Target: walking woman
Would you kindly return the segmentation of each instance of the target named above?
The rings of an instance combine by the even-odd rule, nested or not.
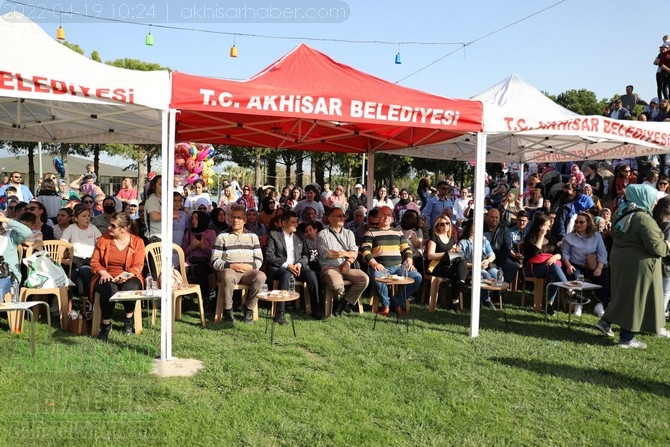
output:
[[[111,321],[115,303],[110,302],[110,298],[119,291],[139,290],[143,288],[142,270],[144,265],[144,250],[145,246],[143,240],[130,232],[132,221],[127,213],[116,213],[112,216],[109,226],[109,232],[98,239],[91,261],[91,266],[94,273],[93,283],[94,290],[99,293],[102,321],[97,339],[107,341],[111,328]],[[133,334],[133,313],[135,306],[135,301],[124,301],[125,318],[123,331],[125,335]]]
[[[612,300],[602,317],[595,327],[609,337],[614,337],[610,324],[616,323],[621,327],[618,346],[622,348],[646,349],[646,344],[633,336],[637,332],[646,332],[670,338],[670,334],[664,327],[662,262],[661,258],[670,255],[670,243],[665,240],[663,233],[653,218],[651,213],[656,197],[656,190],[648,185],[639,185],[631,184],[626,188],[624,198],[616,212],[613,233],[613,245],[610,262],[611,266],[611,284]]]

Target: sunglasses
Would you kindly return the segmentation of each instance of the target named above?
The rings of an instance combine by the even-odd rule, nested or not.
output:
[[[121,226],[113,223],[109,223],[108,225],[108,229],[109,228],[113,230],[118,228],[122,228]]]
[[[26,206],[25,211],[31,211],[29,212],[35,211],[39,209],[38,207],[27,207]]]
[[[83,203],[86,204],[91,204],[94,202],[90,200],[84,200]]]
[[[587,222],[588,221],[583,221],[577,220],[576,219],[575,224],[586,224]]]
[[[668,183],[666,182],[658,182],[658,185],[668,185]]]
[[[446,222],[442,222],[438,224],[438,227],[448,226],[450,224]]]

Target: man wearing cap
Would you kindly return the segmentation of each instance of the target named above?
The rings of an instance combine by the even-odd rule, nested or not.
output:
[[[139,219],[139,203],[137,199],[132,199],[129,201],[128,208],[128,213],[129,217],[133,220],[135,220]]]
[[[634,85],[626,85],[626,93],[620,97],[623,106],[632,114],[634,108],[636,104],[641,104],[639,105],[648,106],[647,102],[641,99],[637,94],[633,93]]]
[[[127,177],[122,180],[122,185],[116,196],[121,202],[128,203],[133,199],[137,199],[137,190],[133,187],[133,183],[131,177]]]
[[[355,210],[359,208],[360,206],[367,207],[367,196],[363,192],[363,186],[360,184],[356,184],[354,188],[354,193],[349,196],[348,201],[348,210],[349,218],[352,219],[354,214]]]

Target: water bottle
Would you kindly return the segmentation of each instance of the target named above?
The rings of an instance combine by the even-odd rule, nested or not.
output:
[[[295,290],[295,280],[294,276],[291,275],[289,278],[288,285],[288,291],[290,292],[294,292]]]
[[[148,274],[145,280],[145,295],[148,296],[153,296],[154,288],[153,282],[154,283],[152,276],[151,275],[151,274]]]
[[[504,280],[504,276],[502,270],[498,270],[497,275],[497,284],[499,285],[503,284]]]
[[[408,266],[406,261],[402,263],[402,275],[403,279],[407,279],[408,275]]]
[[[151,284],[151,288],[152,296],[157,296],[159,295],[158,288],[158,281],[152,279]]]

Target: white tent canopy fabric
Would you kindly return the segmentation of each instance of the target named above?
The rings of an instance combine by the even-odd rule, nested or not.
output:
[[[162,140],[161,110],[168,110],[170,99],[170,73],[166,71],[153,71],[145,72],[114,67],[94,61],[73,51],[51,38],[37,25],[18,13],[9,13],[0,17],[0,128],[0,140],[66,143],[115,143],[160,144]]]
[[[627,158],[670,152],[670,126],[666,123],[616,120],[600,116],[581,116],[557,104],[536,88],[526,83],[518,75],[512,75],[471,99],[481,101],[484,106],[484,133],[486,140],[487,162],[556,162],[574,160]],[[475,159],[476,134],[456,138],[439,144],[395,151],[394,154],[425,158],[471,161]]]

